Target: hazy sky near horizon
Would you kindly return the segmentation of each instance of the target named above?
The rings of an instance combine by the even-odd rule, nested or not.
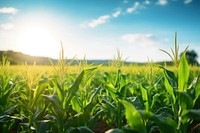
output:
[[[86,59],[111,59],[117,55],[117,49],[119,49],[125,60],[128,56],[128,61],[147,62],[148,58],[154,61],[169,60],[171,59],[164,53],[158,50],[160,49],[164,49],[168,51],[174,46],[174,33],[178,32],[178,43],[180,47],[180,52],[189,45],[190,50],[194,49],[200,57],[200,0],[0,0],[0,50],[13,50],[36,56],[45,56],[58,59],[60,50],[60,43],[62,42],[67,58],[71,58],[75,56],[79,59],[82,59],[86,54]]]

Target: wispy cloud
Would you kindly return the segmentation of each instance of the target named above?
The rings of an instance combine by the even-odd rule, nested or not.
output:
[[[140,3],[139,2],[135,2],[133,6],[129,8],[127,8],[127,12],[130,13],[134,12],[135,11],[140,7]]]
[[[96,19],[94,19],[84,24],[81,24],[81,27],[84,28],[88,27],[93,28],[94,28],[102,24],[103,24],[107,23],[110,19],[119,17],[120,16],[122,11],[120,10],[122,9],[117,9],[115,12],[109,15],[105,15],[101,16]]]
[[[14,24],[10,23],[6,23],[4,24],[0,24],[0,28],[4,29],[5,30],[9,30],[14,28]]]
[[[0,8],[0,13],[14,14],[18,11],[18,10],[12,7],[2,7],[4,8]]]
[[[124,2],[125,4],[130,2],[127,0],[123,0],[123,4]]]
[[[165,5],[168,3],[168,0],[158,0],[157,4],[164,6]]]
[[[187,4],[191,3],[193,0],[184,0],[184,3]]]
[[[144,4],[149,5],[150,3],[150,1],[149,0],[145,0],[144,3]]]
[[[132,44],[139,45],[143,47],[147,47],[152,46],[156,44],[159,44],[158,40],[156,40],[155,36],[151,34],[145,34],[138,33],[134,34],[128,34],[121,36],[121,39],[126,42],[130,44]]]
[[[118,9],[117,11],[112,14],[112,16],[116,18],[117,17],[121,14],[121,9]]]
[[[125,8],[119,8],[114,12],[112,14],[108,14],[104,15],[92,20],[85,23],[83,23],[80,25],[82,28],[91,27],[89,28],[94,28],[102,24],[104,24],[108,22],[110,20],[114,18],[116,18],[120,16],[122,14],[127,15],[134,12],[138,10],[146,9],[149,5],[153,3],[151,0],[143,0],[143,2],[135,1],[132,6],[129,7],[124,9]],[[167,5],[170,1],[170,0],[160,0],[156,0],[155,4],[157,4],[163,6]],[[187,4],[191,3],[194,0],[184,0],[184,3]],[[130,4],[130,1],[126,0],[123,0],[123,3],[127,3]],[[171,0],[172,1],[179,1],[177,0]]]
[[[109,15],[103,15],[105,16],[101,16],[98,18],[93,20],[88,23],[87,22],[87,26],[93,28],[97,27],[97,26],[105,23],[109,21],[108,20],[112,17]]]

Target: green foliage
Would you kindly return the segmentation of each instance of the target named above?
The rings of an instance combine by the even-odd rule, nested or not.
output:
[[[75,67],[76,72],[69,72],[69,68],[73,60],[68,62],[64,55],[64,50],[62,46],[61,51],[60,58],[57,63],[50,61],[55,72],[51,75],[43,73],[35,73],[30,70],[31,66],[27,65],[23,66],[24,70],[18,75],[10,71],[10,67],[8,59],[4,56],[0,64],[0,132],[34,132],[79,133],[92,133],[98,130],[98,126],[102,130],[109,130],[105,133],[153,133],[157,132],[164,133],[184,133],[192,131],[199,126],[190,124],[195,124],[195,120],[200,121],[199,97],[200,93],[200,77],[198,74],[199,68],[191,70],[188,64],[186,52],[187,48],[180,58],[178,58],[178,47],[175,34],[175,47],[171,55],[167,52],[163,50],[166,53],[173,59],[175,68],[171,69],[166,67],[156,65],[151,61],[143,67],[138,67],[138,70],[134,70],[136,66],[128,66],[131,71],[127,71],[124,66],[120,51],[113,62],[113,64],[104,70],[105,66],[100,70],[101,66],[88,65],[86,58]],[[33,66],[32,69],[34,69],[38,66]]]
[[[143,120],[140,114],[134,106],[128,102],[124,100],[120,100],[121,102],[124,106],[126,110],[125,115],[126,113],[126,118],[130,127],[131,128],[137,131],[142,133],[146,133],[147,132],[145,128],[145,126],[143,122]]]

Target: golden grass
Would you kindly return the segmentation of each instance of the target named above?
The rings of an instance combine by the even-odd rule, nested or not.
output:
[[[29,66],[23,65],[11,65],[7,67],[7,70],[11,73],[15,75],[21,75],[27,72],[34,74],[43,74],[49,76],[56,74],[55,70],[56,69],[54,68],[59,66],[52,67],[54,66],[35,65],[37,66],[31,65],[27,65]],[[150,65],[140,66],[134,65],[131,65],[127,66],[123,66],[121,67],[122,73],[130,74],[149,73],[153,71],[154,72],[162,72],[162,71],[159,67],[155,66],[148,66]],[[74,66],[66,66],[66,73],[69,74],[76,74],[80,73],[82,69],[87,68],[92,66],[80,66],[76,65]],[[102,66],[97,70],[103,73],[104,72],[116,73],[118,69],[117,67],[111,66]],[[195,75],[198,75],[200,71],[200,68],[196,66],[191,66],[189,67],[191,72],[195,73]],[[167,69],[172,70],[176,70],[176,67],[171,66],[167,66]]]

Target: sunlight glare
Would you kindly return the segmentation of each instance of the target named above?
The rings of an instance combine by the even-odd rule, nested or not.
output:
[[[39,56],[47,56],[49,57],[56,56],[51,54],[59,51],[55,51],[57,50],[59,45],[58,46],[59,41],[58,43],[59,40],[56,40],[55,36],[53,35],[52,31],[44,28],[46,27],[38,26],[29,26],[31,27],[27,27],[20,31],[18,39],[18,44],[19,46],[22,51],[23,52],[30,55]]]

